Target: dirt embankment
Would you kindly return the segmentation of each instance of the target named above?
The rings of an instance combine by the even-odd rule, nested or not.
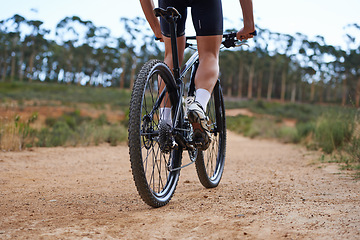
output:
[[[107,145],[92,147],[66,148],[37,148],[21,152],[0,152],[0,239],[170,239],[360,239],[360,182],[352,179],[344,173],[338,174],[337,165],[312,164],[319,157],[317,153],[309,152],[298,146],[281,144],[275,141],[253,140],[229,133],[225,171],[219,187],[210,190],[202,187],[197,178],[195,168],[191,166],[182,170],[177,190],[171,202],[163,208],[153,209],[144,204],[137,194],[131,175],[127,146],[111,147]]]

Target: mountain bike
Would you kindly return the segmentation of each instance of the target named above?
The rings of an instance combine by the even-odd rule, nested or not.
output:
[[[141,69],[134,83],[130,104],[129,123],[129,151],[133,178],[139,194],[145,203],[153,207],[160,207],[166,205],[173,196],[178,182],[181,169],[195,162],[197,174],[202,185],[207,188],[213,188],[219,185],[224,169],[226,146],[226,125],[224,101],[219,79],[213,90],[206,112],[211,135],[209,145],[205,146],[192,140],[193,129],[187,118],[186,106],[194,99],[195,91],[195,76],[199,63],[199,55],[197,51],[192,55],[181,69],[179,67],[176,32],[176,22],[180,15],[176,9],[170,7],[165,10],[158,8],[154,9],[155,15],[165,18],[170,24],[173,61],[173,71],[163,62],[159,60],[149,60]],[[171,106],[172,126],[161,124],[162,114],[160,108],[166,104]],[[224,34],[222,45],[228,48],[237,46],[236,33]],[[190,42],[197,37],[186,37],[186,47],[192,48],[194,44]],[[188,152],[189,158],[187,163],[182,164],[182,156],[184,151]],[[185,85],[184,78],[190,72],[190,82]]]

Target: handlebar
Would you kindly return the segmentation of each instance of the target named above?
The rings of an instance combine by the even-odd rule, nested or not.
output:
[[[236,36],[236,32],[230,32],[232,33],[225,34],[223,35],[224,41],[222,41],[223,46],[227,48],[233,47],[237,46],[236,45],[237,40],[235,40]]]
[[[236,45],[235,43],[237,42],[236,37],[236,32],[230,32],[232,33],[227,33],[223,34],[223,39],[222,43],[226,48],[235,47]],[[188,43],[188,40],[196,40],[196,36],[186,36],[186,47],[192,46],[194,44]]]
[[[228,33],[224,33],[223,35],[223,39],[222,44],[225,48],[228,48],[240,46],[246,44],[245,42],[240,41],[236,39],[236,36],[237,32],[232,32]],[[196,40],[196,36],[187,36],[186,39],[186,47],[192,46],[194,44],[188,43],[188,40]],[[249,34],[256,36],[257,34],[257,32],[255,31]]]
[[[236,39],[236,32],[231,32],[229,33],[225,33],[223,34],[223,38],[222,45],[226,48],[228,48],[240,46],[245,44],[246,46],[246,43]],[[192,46],[193,44],[188,42],[188,40],[196,40],[196,36],[186,36],[186,48]],[[257,31],[256,30],[253,32],[249,34],[255,36],[257,35]],[[155,40],[161,40],[161,38],[155,38]]]

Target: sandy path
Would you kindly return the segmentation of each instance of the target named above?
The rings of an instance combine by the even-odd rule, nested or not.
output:
[[[280,144],[274,141],[253,140],[229,133],[226,166],[222,181],[218,188],[210,190],[203,188],[197,178],[194,165],[182,170],[176,194],[168,205],[159,209],[151,209],[139,198],[132,180],[127,146],[112,147],[108,146],[70,148],[36,148],[30,151],[0,153],[0,239],[170,239],[336,239],[360,239],[360,184],[343,174],[339,174],[335,165],[320,168],[319,164],[310,164],[320,156],[297,146]]]

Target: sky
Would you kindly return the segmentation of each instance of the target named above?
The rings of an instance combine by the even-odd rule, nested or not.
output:
[[[285,33],[293,35],[298,32],[307,35],[310,39],[318,35],[323,36],[327,44],[346,48],[345,36],[346,30],[343,28],[349,24],[356,23],[360,25],[360,0],[270,0],[253,0],[255,22],[262,28],[266,28],[273,32]],[[0,12],[0,20],[7,19],[15,14],[19,14],[29,20],[40,20],[44,22],[44,27],[53,31],[59,21],[68,16],[78,16],[83,20],[90,20],[97,26],[103,26],[109,28],[114,36],[122,36],[122,30],[120,22],[121,17],[133,18],[139,16],[144,17],[139,0],[103,0],[99,1],[87,0],[0,0],[1,5]],[[224,21],[225,28],[234,28],[240,29],[242,25],[240,20],[242,16],[240,5],[238,0],[222,0],[224,17],[228,20]],[[193,35],[194,33],[190,20],[188,22],[186,35]],[[360,38],[360,31],[351,30],[351,34]],[[157,0],[153,1],[157,4]]]

